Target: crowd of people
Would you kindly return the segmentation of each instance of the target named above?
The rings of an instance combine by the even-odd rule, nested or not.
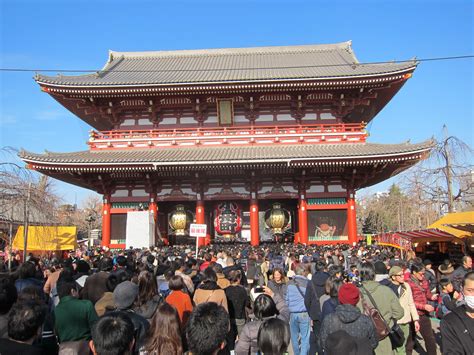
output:
[[[4,262],[0,263],[0,354],[96,354],[100,355],[133,354],[262,354],[269,355],[286,354],[413,354],[422,338],[427,355],[436,354],[440,345],[443,354],[474,354],[474,275],[471,257],[465,256],[457,269],[448,259],[439,268],[409,252],[403,259],[397,249],[362,245],[310,246],[277,244],[255,247],[234,244],[205,246],[197,254],[187,246],[162,247],[120,250],[94,249],[74,251],[62,258],[29,255],[23,263],[17,257],[9,270]],[[438,345],[432,326],[432,319],[441,319],[441,341]]]

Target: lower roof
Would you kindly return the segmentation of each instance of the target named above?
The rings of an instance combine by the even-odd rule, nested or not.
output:
[[[20,157],[26,162],[34,165],[63,167],[68,166],[82,167],[135,166],[171,166],[220,164],[283,163],[291,165],[301,162],[326,162],[346,160],[366,160],[371,159],[391,161],[399,159],[403,160],[404,156],[427,152],[434,146],[432,140],[416,144],[404,143],[398,144],[353,143],[333,144],[267,145],[249,145],[243,146],[221,145],[213,147],[184,147],[110,150],[96,151],[85,151],[66,153],[57,153],[47,152],[43,154],[32,153],[24,150],[20,152]]]

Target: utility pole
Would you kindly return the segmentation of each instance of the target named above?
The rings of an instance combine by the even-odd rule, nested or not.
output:
[[[450,160],[450,156],[449,145],[448,145],[450,137],[447,136],[447,128],[445,124],[443,127],[444,136],[443,147],[443,155],[445,159],[446,163],[445,168],[445,174],[447,186],[448,208],[448,212],[450,213],[454,212],[454,204],[452,190],[451,164]]]
[[[27,197],[24,201],[24,228],[23,235],[24,239],[23,262],[26,262],[27,250],[28,230],[29,207],[29,205],[31,194],[31,183],[29,183],[28,188]]]

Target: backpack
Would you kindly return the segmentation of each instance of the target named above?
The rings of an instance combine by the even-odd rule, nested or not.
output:
[[[374,325],[377,336],[379,341],[384,339],[390,334],[390,329],[382,316],[378,310],[375,302],[373,298],[367,290],[362,286],[363,292],[361,292],[361,298],[363,309],[363,313],[371,319]],[[370,299],[370,304],[364,296],[365,293]]]
[[[444,299],[442,298],[446,297],[450,298],[450,296],[446,294],[442,294],[438,295],[436,312],[436,316],[438,319],[442,319],[449,311],[444,302]]]

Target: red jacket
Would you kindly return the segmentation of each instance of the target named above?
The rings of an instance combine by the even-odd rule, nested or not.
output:
[[[422,282],[416,280],[413,276],[408,279],[406,283],[410,285],[412,291],[414,303],[419,315],[427,315],[428,313],[424,307],[433,296],[429,289],[429,285],[427,280],[423,280]]]

